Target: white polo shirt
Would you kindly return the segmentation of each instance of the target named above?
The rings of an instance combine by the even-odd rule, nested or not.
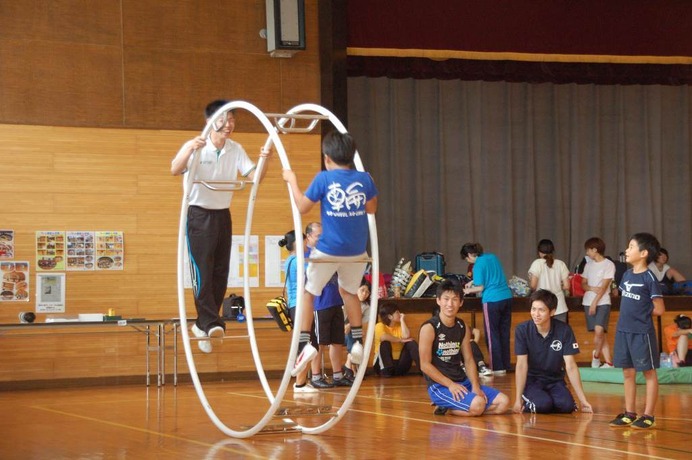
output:
[[[228,138],[223,148],[219,151],[208,138],[206,144],[199,153],[200,162],[197,168],[195,180],[212,181],[232,181],[237,179],[239,171],[242,177],[247,177],[256,167],[240,144]],[[190,196],[189,204],[212,210],[226,209],[230,207],[233,192],[228,191],[213,191],[201,184],[193,184]],[[189,170],[192,159],[192,155],[188,164]],[[182,147],[187,149],[187,143]]]

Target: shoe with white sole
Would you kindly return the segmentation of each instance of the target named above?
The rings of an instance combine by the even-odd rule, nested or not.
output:
[[[304,370],[307,365],[313,360],[318,353],[316,349],[309,343],[307,343],[296,359],[294,367],[290,374],[294,377]]]
[[[489,377],[494,375],[492,369],[488,368],[483,362],[478,368],[479,377],[480,376],[485,377]]]
[[[208,335],[209,337],[214,338],[223,338],[225,334],[225,333],[224,329],[220,326],[214,326],[209,330]]]
[[[204,353],[212,353],[212,346],[210,340],[203,340],[209,336],[195,325],[196,324],[192,324],[191,331],[194,336],[198,338],[198,346],[200,350]]]
[[[592,352],[592,360],[591,367],[594,368],[600,368],[602,363],[601,364],[600,358],[595,357],[595,356]]]
[[[301,386],[299,386],[296,382],[293,386],[293,392],[296,393],[317,393],[320,391],[306,383]]]
[[[606,362],[607,363],[603,363],[600,367],[602,369],[611,368],[615,367],[614,366]]]

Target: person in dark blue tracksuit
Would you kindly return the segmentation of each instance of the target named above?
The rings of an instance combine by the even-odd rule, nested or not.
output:
[[[567,387],[564,378],[566,373],[581,405],[581,412],[593,412],[592,407],[586,399],[583,389],[577,364],[574,357],[579,351],[579,347],[571,327],[567,324],[552,318],[551,314],[557,307],[557,296],[548,290],[540,289],[531,294],[531,320],[519,324],[515,330],[515,352],[517,359],[515,370],[516,388],[516,397],[513,409],[515,413],[527,412],[536,413],[570,413],[577,409],[575,401]]]

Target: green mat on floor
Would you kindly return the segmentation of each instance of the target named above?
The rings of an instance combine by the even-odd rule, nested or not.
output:
[[[623,383],[623,374],[622,369],[616,368],[603,369],[582,367],[580,371],[582,382]],[[692,367],[684,368],[663,368],[657,369],[658,380],[660,384],[688,384],[692,383]],[[642,373],[638,372],[636,376],[636,384],[645,384],[645,380]]]

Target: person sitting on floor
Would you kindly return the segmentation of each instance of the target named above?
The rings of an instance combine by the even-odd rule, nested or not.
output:
[[[668,352],[671,356],[674,367],[683,367],[692,366],[692,353],[689,352],[692,348],[692,319],[683,314],[678,314],[674,320],[674,323],[669,325],[664,328],[665,345]]]
[[[564,380],[566,374],[581,404],[581,412],[593,412],[592,407],[584,394],[579,371],[574,355],[579,353],[579,347],[573,332],[569,325],[551,317],[551,312],[557,308],[558,302],[556,295],[546,289],[540,289],[531,294],[531,319],[516,326],[515,333],[515,352],[517,359],[515,370],[516,397],[512,412],[549,413],[570,413],[576,410],[576,404]]]
[[[380,320],[375,327],[375,356],[373,364],[375,372],[384,377],[400,376],[408,373],[414,361],[420,367],[418,343],[411,337],[409,329],[405,321],[405,315],[399,311],[395,303],[384,303],[379,309]]]
[[[447,413],[457,416],[479,416],[485,414],[503,414],[509,406],[509,397],[496,389],[480,384],[470,345],[470,335],[464,321],[456,316],[463,303],[463,285],[451,280],[444,280],[438,285],[436,294],[439,313],[426,321],[420,328],[420,345],[421,369],[425,376],[428,384],[428,394],[435,408],[435,415],[443,415]],[[462,362],[466,362],[468,375],[461,366]]]
[[[491,377],[494,375],[492,369],[487,366],[483,353],[479,346],[480,334],[480,330],[474,327],[471,332],[470,342],[472,354],[480,377]],[[432,316],[434,317],[439,315],[440,310],[439,306],[435,305]],[[465,373],[466,369],[462,361],[462,367]]]

